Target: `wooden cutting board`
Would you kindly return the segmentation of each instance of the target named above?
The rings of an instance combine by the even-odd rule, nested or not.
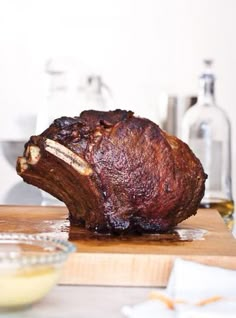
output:
[[[129,286],[166,286],[173,262],[176,256],[206,264],[219,266],[231,269],[236,269],[236,241],[226,227],[218,212],[214,210],[199,210],[196,215],[181,223],[172,234],[150,235],[131,237],[113,237],[102,235],[95,235],[83,229],[69,225],[67,218],[68,214],[67,209],[63,207],[14,206],[0,206],[0,232],[46,233],[71,240],[77,247],[77,251],[71,255],[65,266],[60,284],[120,285]]]

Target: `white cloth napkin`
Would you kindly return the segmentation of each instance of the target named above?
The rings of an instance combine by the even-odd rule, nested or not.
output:
[[[176,259],[171,273],[167,288],[162,291],[152,291],[151,298],[140,304],[133,306],[123,306],[122,313],[129,318],[154,318],[162,317],[167,318],[171,317],[182,318],[236,318],[236,271],[205,265],[181,259]]]

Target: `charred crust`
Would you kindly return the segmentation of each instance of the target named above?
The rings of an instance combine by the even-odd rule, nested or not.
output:
[[[114,234],[127,233],[159,233],[168,231],[182,221],[196,213],[199,204],[204,194],[204,185],[207,177],[200,162],[187,145],[177,138],[169,135],[163,131],[154,123],[149,120],[133,116],[133,112],[119,110],[107,112],[91,111],[83,111],[79,117],[62,117],[56,120],[40,136],[32,136],[26,144],[23,156],[19,157],[17,163],[17,172],[27,182],[41,188],[60,199],[68,206],[70,223],[95,231]]]

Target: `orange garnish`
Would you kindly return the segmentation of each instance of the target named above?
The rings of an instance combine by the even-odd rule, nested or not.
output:
[[[164,303],[167,307],[169,309],[174,310],[174,301],[170,298],[160,293],[158,293],[154,291],[149,294],[149,299],[155,300],[159,300]]]
[[[196,303],[195,305],[199,306],[203,306],[208,304],[211,303],[216,302],[223,299],[223,297],[221,296],[215,296],[205,299],[201,300],[201,301]]]
[[[174,302],[174,303],[179,304],[187,304],[187,301],[179,299],[176,299]]]

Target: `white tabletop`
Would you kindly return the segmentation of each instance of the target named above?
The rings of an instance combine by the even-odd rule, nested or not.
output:
[[[85,286],[59,286],[61,285],[55,287],[44,299],[30,308],[20,311],[12,313],[0,313],[0,317],[8,318],[79,318],[125,318],[121,313],[121,307],[124,305],[132,305],[143,301],[147,299],[150,292],[154,288],[120,287]]]

